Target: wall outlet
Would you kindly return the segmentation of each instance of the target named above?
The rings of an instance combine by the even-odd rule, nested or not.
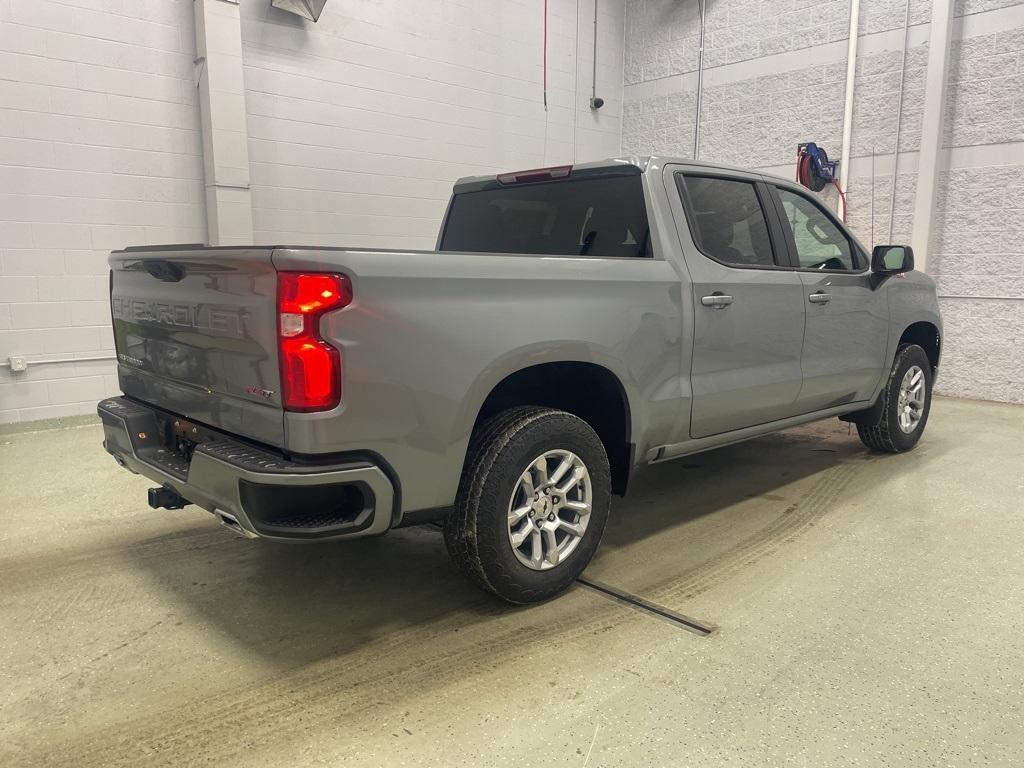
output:
[[[10,356],[9,359],[10,370],[13,372],[24,372],[27,368],[27,363],[24,356]]]

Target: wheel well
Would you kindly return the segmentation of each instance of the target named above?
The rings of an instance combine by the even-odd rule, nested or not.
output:
[[[939,364],[941,341],[937,327],[929,322],[915,322],[906,328],[900,338],[900,344],[915,344],[923,348],[930,362],[934,372]]]
[[[492,390],[481,407],[474,429],[490,417],[511,407],[522,405],[546,406],[569,412],[587,422],[601,439],[609,459],[612,491],[620,496],[625,493],[632,464],[633,452],[630,440],[630,416],[628,402],[620,381],[611,371],[597,364],[580,362],[559,362],[542,364],[523,369],[506,377]]]

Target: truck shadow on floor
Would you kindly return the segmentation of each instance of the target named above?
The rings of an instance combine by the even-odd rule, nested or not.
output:
[[[510,608],[476,589],[458,573],[447,557],[441,533],[434,525],[400,529],[380,538],[314,545],[244,541],[224,531],[223,538],[199,537],[202,547],[170,547],[167,556],[152,556],[157,540],[147,542],[146,557],[124,552],[130,568],[176,599],[182,620],[199,623],[228,636],[268,663],[291,667],[341,655],[376,642],[388,642],[397,634],[409,633],[410,642],[428,642],[434,637],[442,649],[464,630],[486,634],[481,624],[515,622],[543,627],[545,615],[593,611],[595,597],[573,593],[551,603],[520,609]],[[631,590],[641,592],[647,586],[663,588],[677,578],[687,578],[708,559],[757,535],[758,527],[768,527],[796,503],[801,487],[851,461],[872,460],[856,438],[843,427],[815,425],[641,470],[626,499],[614,499],[612,520],[596,560],[588,572],[611,584],[621,575]],[[709,522],[714,547],[705,540],[691,541],[688,528],[700,521]],[[750,524],[747,506],[756,501],[761,517]]]
[[[853,462],[877,459],[860,442],[855,433],[837,421],[806,426],[636,470],[631,479],[628,497],[613,500],[612,515],[602,546],[606,549],[630,546],[646,538],[659,535],[711,513],[725,514],[750,500],[752,505],[778,514],[801,502],[808,490],[806,482]]]

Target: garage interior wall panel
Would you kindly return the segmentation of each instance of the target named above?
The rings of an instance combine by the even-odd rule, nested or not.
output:
[[[133,0],[129,2],[25,0],[0,0],[0,361],[21,354],[29,360],[110,356],[113,348],[108,299],[107,255],[112,248],[155,242],[202,242],[205,232],[200,133],[192,83],[194,51],[191,0]],[[0,422],[24,421],[89,413],[100,398],[117,391],[114,364],[99,362],[31,366],[17,375],[0,367]]]
[[[599,93],[607,103],[598,113],[589,110],[593,41],[593,1],[550,0],[548,36],[548,111],[542,101],[543,3],[532,0],[508,0],[498,3],[389,1],[376,3],[330,2],[317,25],[306,24],[263,3],[243,3],[243,37],[256,242],[291,242],[372,247],[433,248],[454,179],[462,176],[598,159],[619,153],[621,130],[623,3],[599,2]]]
[[[950,363],[942,373],[942,390],[968,397],[1024,403],[1024,175],[1024,5],[1019,4],[977,26],[980,33],[953,43],[944,145],[949,146],[950,163],[937,188],[937,219],[932,238],[931,268],[938,282],[946,330],[946,352]]]
[[[1004,0],[961,0],[956,3],[948,84],[942,171],[937,186],[938,217],[928,256],[928,272],[936,279],[945,323],[944,358],[937,389],[944,394],[1024,403],[1024,185],[1024,3]],[[732,2],[708,2],[705,23],[705,66],[701,116],[700,159],[746,166],[792,178],[797,143],[812,140],[826,147],[836,160],[840,154],[848,29],[848,2],[841,0],[808,1],[736,0]],[[626,9],[622,151],[692,156],[696,100],[699,24],[697,5],[666,0],[627,0]],[[887,243],[896,135],[906,0],[862,0],[848,200],[850,224],[866,245]],[[912,226],[931,4],[928,0],[910,0],[891,241],[909,243]],[[828,189],[822,196],[837,207],[836,195]]]
[[[255,241],[432,249],[452,182],[459,176],[609,157],[620,152],[624,15],[622,0],[600,0],[598,94],[606,100],[600,112],[590,111],[594,5],[588,0],[549,0],[548,111],[542,104],[543,4],[530,0],[495,3],[330,0],[317,25],[271,7],[269,0],[241,1],[246,121],[248,130]],[[207,238],[200,125],[194,77],[195,41],[192,0],[0,0],[0,361],[17,354],[29,359],[112,356],[106,261],[109,250],[136,244],[202,242]],[[91,413],[99,399],[118,390],[112,361],[33,366],[18,375],[0,367],[0,423]]]
[[[586,0],[549,0],[548,111],[541,102],[542,2],[511,0],[499,3],[331,0],[317,25],[277,10],[261,0],[244,0],[240,7],[255,242],[432,248],[452,180],[462,175],[581,161],[624,153],[692,155],[700,23],[695,0],[609,0],[600,3],[598,93],[607,103],[598,113],[589,110],[593,5]],[[153,242],[200,242],[206,239],[200,124],[194,82],[194,36],[191,0],[0,0],[0,360],[111,356],[105,256],[110,249]],[[957,1],[938,210],[928,269],[938,282],[947,328],[940,391],[954,395],[1024,402],[1024,204],[1024,3],[1005,0]],[[814,139],[839,156],[847,33],[847,0],[731,0],[707,3],[701,158],[792,175],[796,143]],[[887,241],[905,0],[862,0],[849,196],[851,224],[867,244]],[[0,367],[0,423],[90,413],[97,399],[117,389],[112,362],[35,366],[18,375]],[[910,240],[931,2],[911,0],[892,240]]]

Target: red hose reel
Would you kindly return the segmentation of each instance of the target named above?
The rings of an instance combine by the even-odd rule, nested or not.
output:
[[[820,192],[830,183],[836,188],[842,202],[842,219],[846,224],[847,216],[847,205],[845,195],[836,178],[836,168],[838,163],[834,161],[829,161],[826,151],[813,142],[798,144],[796,171],[796,180],[803,186],[815,192]]]

